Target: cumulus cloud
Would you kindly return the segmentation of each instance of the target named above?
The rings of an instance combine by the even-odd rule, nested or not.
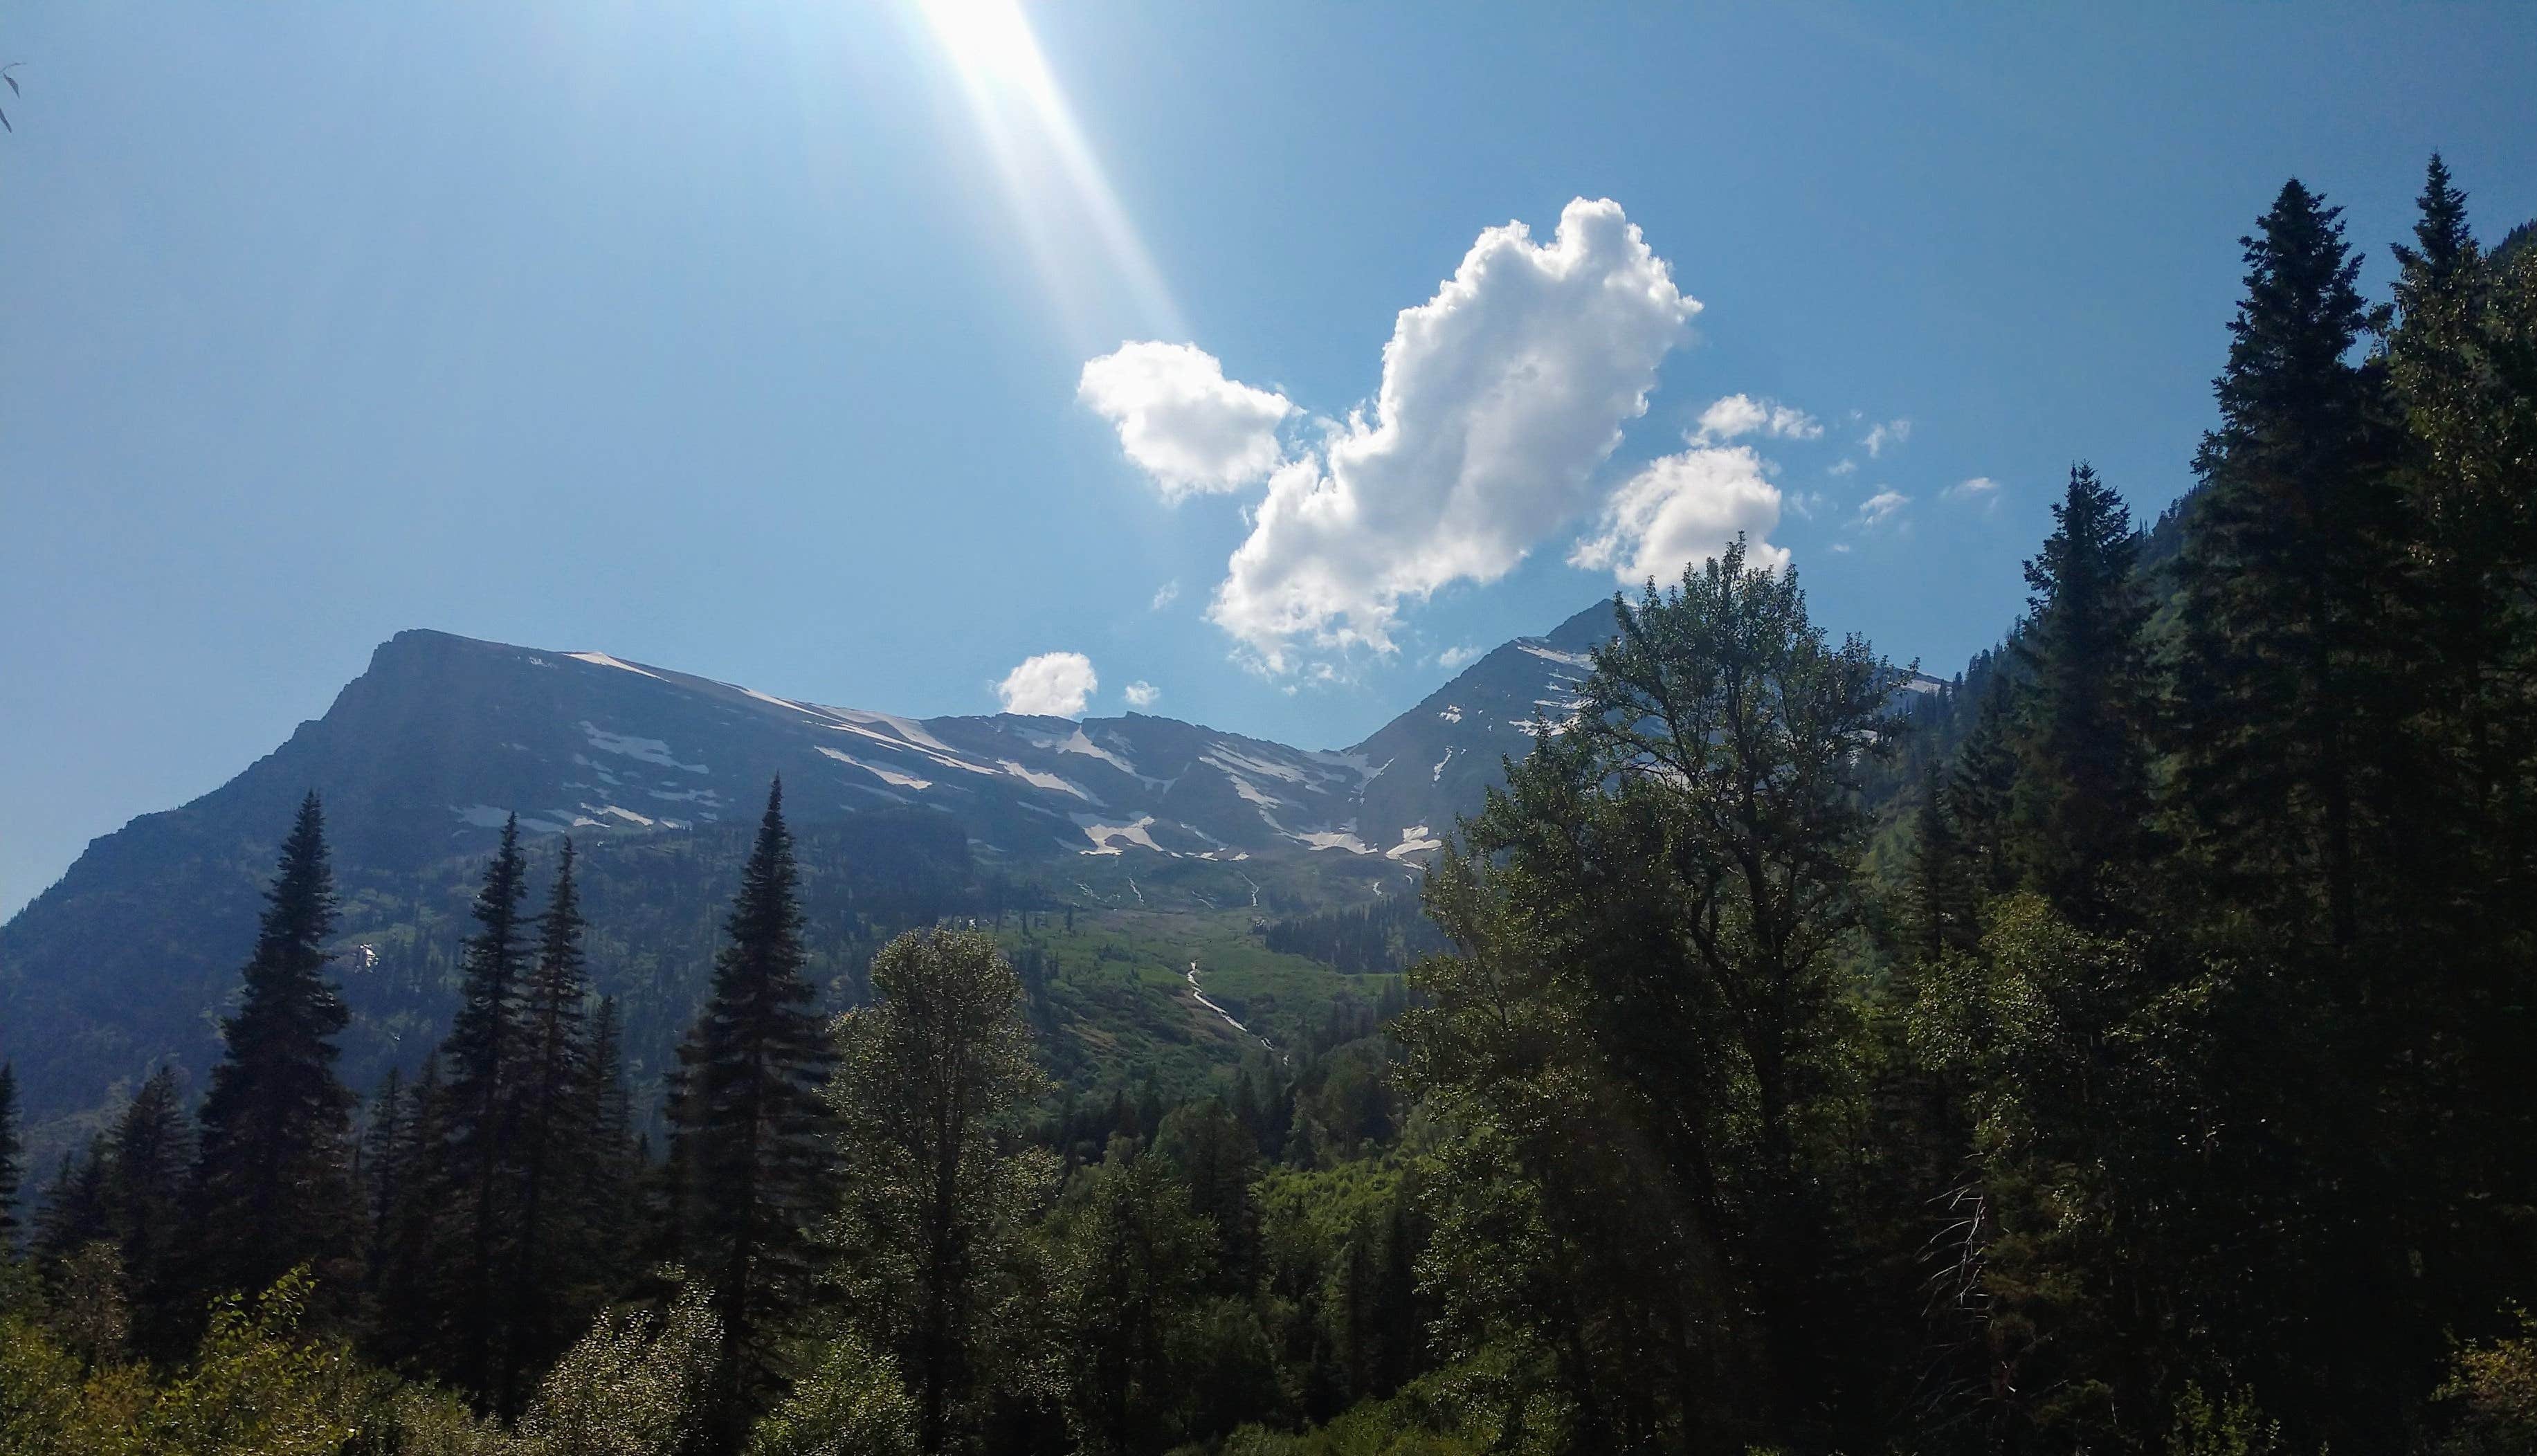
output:
[[[1234,490],[1266,479],[1283,459],[1276,430],[1295,409],[1282,395],[1227,379],[1217,359],[1189,344],[1137,342],[1089,362],[1081,369],[1077,398],[1116,427],[1125,453],[1151,477],[1167,498]]]
[[[1592,475],[1619,441],[1623,423],[1644,414],[1659,363],[1686,334],[1700,303],[1684,295],[1616,202],[1579,199],[1566,206],[1551,242],[1539,244],[1520,222],[1484,231],[1435,298],[1399,315],[1372,409],[1332,424],[1320,448],[1278,467],[1207,613],[1270,673],[1294,670],[1297,644],[1390,651],[1399,610],[1453,582],[1494,582],[1592,499]]]
[[[1435,660],[1438,665],[1448,670],[1458,670],[1484,655],[1485,649],[1475,645],[1460,644],[1442,649],[1436,655]]]
[[[1861,528],[1872,529],[1885,523],[1909,503],[1910,497],[1887,487],[1858,505],[1855,523]]]
[[[1141,709],[1150,707],[1161,697],[1160,690],[1149,683],[1140,680],[1129,684],[1124,691],[1124,696],[1130,706]]]
[[[1999,483],[1986,477],[1974,477],[1947,488],[1941,494],[1948,498],[1981,500],[1992,497],[1999,489]]]
[[[1693,444],[1709,444],[1726,441],[1757,432],[1776,438],[1815,439],[1824,432],[1820,423],[1799,410],[1767,399],[1757,400],[1746,394],[1738,393],[1720,398],[1704,411],[1690,439]]]
[[[1594,533],[1577,542],[1568,559],[1571,563],[1589,569],[1610,569],[1620,583],[1675,579],[1688,564],[1719,555],[1740,531],[1748,536],[1748,562],[1785,569],[1790,553],[1762,539],[1779,523],[1783,494],[1766,479],[1767,465],[1750,446],[1701,447],[1655,460],[1613,493]]]
[[[1011,670],[996,689],[1005,711],[1019,714],[1070,717],[1080,717],[1099,683],[1090,659],[1078,652],[1051,652],[1031,656]]]
[[[1848,458],[1843,458],[1827,470],[1827,474],[1836,477],[1846,476],[1854,472],[1857,468],[1854,460]]]
[[[1873,426],[1859,441],[1871,458],[1878,458],[1885,447],[1908,441],[1912,431],[1912,422],[1908,419],[1898,419]]]
[[[1166,582],[1156,589],[1151,599],[1150,610],[1158,612],[1165,609],[1177,601],[1181,591],[1180,581],[1176,578]]]

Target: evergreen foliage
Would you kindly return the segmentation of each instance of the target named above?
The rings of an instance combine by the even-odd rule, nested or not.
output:
[[[12,1261],[18,1253],[22,1226],[19,1205],[23,1176],[23,1136],[20,1129],[14,1065],[0,1063],[0,1262]]]
[[[775,1375],[777,1336],[810,1295],[810,1230],[822,1210],[830,1158],[830,1115],[822,1092],[834,1055],[807,979],[791,838],[782,818],[780,781],[771,787],[755,844],[726,925],[728,942],[716,959],[711,995],[680,1051],[681,1081],[672,1111],[682,1185],[675,1191],[684,1262],[711,1289],[723,1339],[729,1399],[752,1396]]]
[[[320,806],[313,792],[304,799],[283,847],[253,955],[245,966],[240,1008],[223,1020],[225,1056],[213,1070],[200,1115],[201,1147],[189,1193],[187,1266],[199,1291],[213,1293],[267,1290],[296,1266],[316,1273],[319,1308],[332,1310],[331,1295],[351,1288],[358,1273],[358,1228],[351,1170],[351,1094],[336,1077],[334,1036],[347,1025],[344,1003],[328,977],[326,944],[336,914]]]

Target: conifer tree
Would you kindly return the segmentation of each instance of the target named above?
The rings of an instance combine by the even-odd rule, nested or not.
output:
[[[2142,636],[2150,609],[2136,579],[2137,540],[2120,497],[2084,463],[2072,468],[2064,498],[2053,506],[2054,530],[2025,568],[2031,612],[2015,647],[2029,670],[2019,716],[2017,748],[2020,764],[2012,800],[2022,877],[2077,924],[2096,927],[2105,921],[2114,892],[2108,878],[2128,876],[2142,849],[2141,834],[2150,810],[2144,715],[2149,694]]]
[[[614,996],[601,999],[591,1029],[585,1121],[591,1142],[589,1154],[581,1162],[582,1185],[575,1190],[581,1222],[594,1248],[615,1253],[631,1247],[638,1231],[637,1203],[644,1168],[634,1139],[630,1098],[625,1082],[620,1012]]]
[[[106,1228],[118,1247],[137,1345],[141,1352],[165,1360],[181,1353],[186,1334],[179,1265],[182,1204],[192,1161],[192,1133],[181,1104],[174,1069],[163,1065],[147,1079],[116,1124],[107,1149],[108,1163],[102,1188]]]
[[[213,1293],[265,1291],[295,1265],[307,1264],[319,1283],[318,1298],[333,1303],[354,1283],[359,1218],[350,1167],[351,1095],[335,1075],[336,1037],[349,1022],[344,1001],[325,973],[325,943],[334,925],[334,897],[319,802],[313,791],[303,802],[283,847],[253,955],[243,970],[244,992],[238,1011],[223,1021],[225,1047],[200,1114],[201,1144],[189,1200],[190,1264],[199,1290]]]
[[[716,958],[709,999],[679,1050],[683,1076],[674,1117],[682,1172],[680,1231],[689,1274],[711,1284],[725,1334],[724,1400],[731,1415],[774,1378],[774,1335],[808,1296],[811,1272],[809,1230],[824,1200],[823,1177],[830,1158],[828,1109],[821,1095],[833,1056],[807,978],[792,840],[782,816],[780,779],[774,784],[726,927],[728,941]]]
[[[443,1268],[462,1254],[459,1224],[452,1212],[464,1185],[453,1178],[446,1131],[449,1096],[440,1073],[441,1058],[436,1051],[426,1055],[414,1081],[405,1087],[390,1116],[382,1118],[383,1151],[370,1158],[373,1184],[379,1193],[371,1264],[371,1288],[378,1316],[370,1342],[380,1362],[392,1365],[415,1362],[448,1367],[454,1343],[461,1338],[447,1299]]]
[[[2318,924],[2330,945],[2351,946],[2362,933],[2366,816],[2373,801],[2371,750],[2390,747],[2403,687],[2388,670],[2386,633],[2401,620],[2389,588],[2402,575],[2397,525],[2372,373],[2348,360],[2372,314],[2355,286],[2360,261],[2344,243],[2340,213],[2292,179],[2244,244],[2246,295],[2232,322],[2228,364],[2215,384],[2222,425],[2205,438],[2195,464],[2203,483],[2179,564],[2184,629],[2176,661],[2176,804],[2197,835],[2204,886],[2283,925]]]
[[[574,848],[566,837],[550,901],[541,919],[538,960],[525,988],[515,1139],[518,1158],[516,1251],[509,1283],[512,1316],[492,1387],[497,1410],[515,1411],[525,1375],[562,1346],[579,1322],[563,1307],[568,1297],[593,1278],[587,1230],[578,1224],[577,1164],[603,1156],[591,1118],[597,1107],[587,1089],[593,1072],[585,1035],[583,1007],[590,990],[582,947],[584,924],[573,878]]]
[[[502,1285],[515,1271],[510,1257],[516,1236],[516,1136],[520,1096],[518,1081],[528,1033],[523,1024],[523,996],[528,969],[525,862],[515,813],[509,817],[473,907],[478,929],[466,944],[460,1005],[444,1046],[450,1073],[448,1125],[452,1172],[463,1189],[464,1250],[456,1269],[450,1306],[465,1334],[454,1347],[451,1373],[482,1393],[493,1395],[498,1366],[510,1346]]]
[[[0,1063],[0,1264],[16,1258],[22,1227],[19,1205],[23,1176],[23,1144],[20,1130],[14,1064]]]

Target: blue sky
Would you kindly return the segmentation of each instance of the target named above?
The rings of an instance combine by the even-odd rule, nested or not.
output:
[[[1737,524],[1787,552],[1808,583],[1817,618],[1943,673],[1994,638],[2016,612],[2050,490],[2085,458],[2151,515],[2185,485],[2241,269],[2234,243],[2295,172],[2345,206],[2376,284],[2436,146],[2488,234],[2537,214],[2537,7],[1029,6],[1033,55],[989,14],[947,33],[911,5],[191,6],[57,3],[13,10],[0,34],[24,90],[0,138],[0,912],[50,883],[91,836],[212,788],[323,709],[379,640],[409,626],[562,648],[599,648],[794,696],[931,715],[995,710],[1001,685],[1026,658],[1080,653],[1104,714],[1143,684],[1151,710],[1311,746],[1354,742],[1450,675],[1454,651],[1544,629],[1616,582]],[[1021,704],[1063,704],[1084,686],[1071,659],[1010,679]]]

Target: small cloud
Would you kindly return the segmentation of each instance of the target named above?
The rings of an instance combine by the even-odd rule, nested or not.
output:
[[[1941,494],[1945,498],[1980,500],[1992,498],[2000,488],[1999,483],[1989,478],[1977,476],[1966,480],[1945,489]]]
[[[1597,533],[1578,540],[1568,558],[1571,564],[1590,569],[1610,569],[1621,584],[1675,578],[1686,566],[1718,555],[1740,534],[1750,538],[1750,559],[1758,565],[1785,568],[1789,553],[1764,539],[1779,521],[1784,496],[1766,478],[1766,465],[1750,446],[1711,446],[1654,460],[1614,491],[1600,517]]]
[[[1848,542],[1836,542],[1829,547],[1834,554],[1850,554],[1853,550]]]
[[[1880,491],[1858,506],[1855,524],[1862,529],[1872,529],[1885,523],[1909,503],[1910,497],[1889,488]]]
[[[995,689],[1006,712],[1039,716],[1078,717],[1082,714],[1099,682],[1090,659],[1078,652],[1051,652],[1032,656],[1016,666]]]
[[[1484,648],[1466,644],[1448,647],[1437,653],[1435,659],[1438,665],[1450,671],[1458,670],[1484,655]]]
[[[1116,427],[1124,452],[1150,476],[1168,501],[1190,495],[1232,491],[1267,479],[1283,459],[1276,430],[1295,409],[1282,395],[1226,378],[1216,358],[1190,345],[1150,341],[1130,343],[1082,365],[1077,398]]]
[[[1181,591],[1180,581],[1176,578],[1166,582],[1156,589],[1151,599],[1150,610],[1159,612],[1167,608],[1177,600]]]
[[[1160,690],[1149,683],[1139,680],[1128,685],[1124,691],[1124,697],[1130,706],[1140,709],[1151,707],[1159,699]]]
[[[1899,445],[1909,440],[1912,430],[1912,423],[1909,419],[1899,418],[1892,421],[1873,426],[1859,441],[1871,458],[1879,458],[1883,449],[1889,445]]]
[[[1689,441],[1697,445],[1714,444],[1757,432],[1780,438],[1812,439],[1824,433],[1821,424],[1801,411],[1767,399],[1757,400],[1739,392],[1717,400],[1704,411]]]
[[[1844,458],[1828,469],[1827,474],[1836,477],[1842,477],[1854,473],[1857,468],[1855,461],[1850,458]]]

